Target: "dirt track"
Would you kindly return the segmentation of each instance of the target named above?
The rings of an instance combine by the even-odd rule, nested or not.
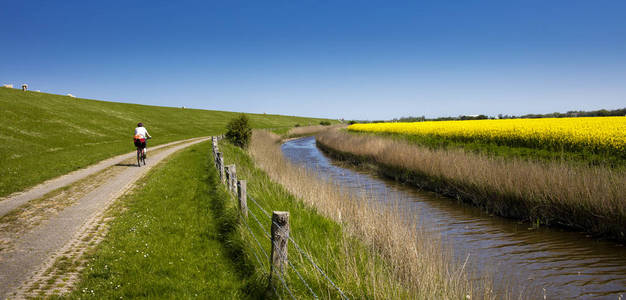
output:
[[[0,217],[3,216],[14,209],[31,200],[39,198],[52,191],[71,184],[90,175],[100,172],[106,168],[116,164],[127,159],[135,157],[135,151],[129,153],[113,157],[102,161],[96,164],[87,167],[47,181],[24,191],[15,193],[5,197],[0,198]],[[198,138],[181,141],[177,141],[149,148],[152,151],[186,141],[192,141]]]
[[[134,165],[121,163],[134,157],[134,152],[108,159],[90,167],[51,180],[22,193],[5,198],[0,204],[0,217],[28,202],[44,196],[48,192],[66,186],[111,167],[115,166],[120,169],[104,183],[100,183],[91,190],[83,194],[71,205],[54,214],[36,226],[16,236],[10,248],[0,251],[0,299],[20,297],[14,293],[19,287],[53,263],[55,258],[61,251],[66,252],[74,242],[87,232],[93,230],[92,226],[97,226],[97,221],[112,202],[126,191],[151,168],[174,152],[194,144],[207,140],[209,138],[199,138],[159,146],[163,150],[155,151],[158,147],[153,147],[149,153],[147,166],[138,167]]]

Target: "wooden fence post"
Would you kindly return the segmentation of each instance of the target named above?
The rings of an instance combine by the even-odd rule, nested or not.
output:
[[[228,166],[225,166],[225,177],[223,182],[225,183],[229,191],[230,191],[230,165],[226,165]]]
[[[223,184],[225,180],[225,176],[224,161],[223,156],[221,152],[219,152],[217,153],[218,161],[218,166],[219,170],[220,180],[221,180]]]
[[[217,170],[219,171],[220,167],[220,157],[221,153],[216,149],[214,151],[214,163]]]
[[[215,168],[219,171],[219,162],[218,151],[217,153],[216,149],[213,149],[214,160],[214,164]]]
[[[238,191],[239,207],[241,212],[243,216],[247,219],[248,215],[247,202],[247,196],[246,192],[247,184],[246,180],[239,180],[237,186]]]
[[[288,262],[287,257],[287,250],[289,235],[289,212],[273,211],[272,217],[271,234],[272,245],[270,263],[271,268],[270,273],[270,281],[271,279],[271,275],[276,270],[282,273]]]
[[[218,151],[217,146],[216,146],[214,137],[213,137],[212,154],[213,152],[214,159],[214,163],[216,167],[217,169],[218,167],[218,160],[217,153]]]
[[[236,170],[236,166],[235,164],[231,164],[229,170],[230,168],[230,182],[229,187],[232,193],[235,194],[237,193],[237,181]]]

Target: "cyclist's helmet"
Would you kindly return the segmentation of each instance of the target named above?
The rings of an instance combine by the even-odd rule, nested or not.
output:
[[[143,122],[142,124],[141,122],[136,125],[139,127],[143,127]]]

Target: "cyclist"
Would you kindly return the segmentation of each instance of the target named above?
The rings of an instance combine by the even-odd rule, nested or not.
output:
[[[135,146],[142,149],[142,153],[145,159],[147,150],[146,140],[151,138],[146,128],[142,126],[144,124],[140,122],[135,129],[134,142]]]

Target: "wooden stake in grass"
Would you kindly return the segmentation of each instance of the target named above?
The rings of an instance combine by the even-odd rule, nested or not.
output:
[[[239,180],[237,186],[238,191],[239,207],[244,218],[247,218],[248,214],[247,203],[247,199],[246,188],[247,184],[246,180]]]
[[[221,152],[217,152],[217,156],[219,173],[220,179],[222,182],[223,184],[225,181],[225,176],[224,161],[223,156]]]
[[[218,151],[217,137],[213,136],[212,139],[212,146],[213,154],[215,158],[215,162],[217,165],[217,155],[216,155],[219,150]]]
[[[236,169],[236,165],[233,164],[229,166],[230,173],[229,180],[229,188],[232,193],[235,194],[237,193],[237,186]]]
[[[228,165],[224,167],[225,171],[225,177],[223,181],[224,184],[225,182],[228,191],[231,191],[230,184],[230,165]]]
[[[270,279],[275,269],[282,274],[284,269],[284,266],[287,265],[287,250],[289,235],[289,212],[273,211],[272,217],[271,234],[272,243],[271,254],[271,266]]]
[[[217,154],[218,153],[217,149],[213,149],[214,161],[214,163],[216,170],[220,171],[219,170],[219,162]]]

